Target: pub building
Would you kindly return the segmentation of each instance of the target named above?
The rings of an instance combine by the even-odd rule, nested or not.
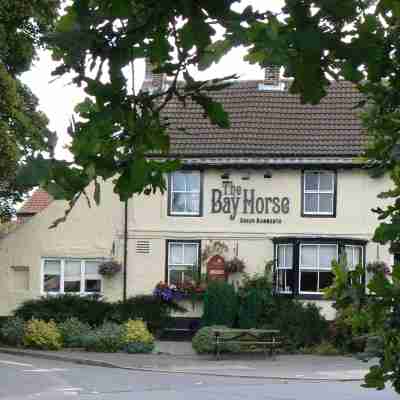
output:
[[[35,210],[38,195],[44,196],[43,191],[37,190],[20,211],[18,227],[0,239],[0,315],[8,315],[21,301],[49,293],[100,293],[108,300],[121,300],[125,286],[127,296],[151,293],[159,281],[175,284],[193,280],[195,275],[207,273],[208,260],[202,260],[202,253],[214,243],[223,243],[226,249],[219,264],[236,256],[244,262],[247,273],[263,272],[267,263],[272,261],[275,269],[275,284],[277,292],[318,304],[327,318],[333,318],[334,312],[330,302],[323,299],[321,291],[332,283],[331,262],[345,253],[349,267],[380,260],[392,265],[393,257],[388,248],[373,242],[371,237],[379,221],[371,209],[385,204],[377,195],[392,186],[389,177],[371,178],[360,158],[367,140],[356,106],[362,98],[351,83],[343,81],[331,84],[328,95],[316,106],[302,105],[298,96],[288,94],[286,82],[280,79],[279,68],[269,66],[265,71],[265,80],[238,81],[228,88],[213,94],[222,103],[230,116],[231,129],[219,129],[204,118],[200,107],[189,102],[184,106],[174,100],[165,108],[170,124],[169,132],[171,144],[169,157],[182,159],[182,169],[169,175],[167,193],[148,196],[136,196],[124,205],[113,192],[111,182],[104,182],[101,205],[90,209],[85,200],[79,201],[65,222],[52,230],[47,229],[55,219],[63,215],[66,205],[63,201],[49,201],[43,209]],[[119,273],[112,278],[105,278],[98,273],[98,265],[111,257],[126,265],[126,274]],[[156,85],[168,83],[148,68],[144,85],[144,90],[151,90]],[[188,308],[193,316],[201,316],[201,304],[194,309]],[[240,272],[227,277],[236,284],[240,281]],[[211,268],[212,274],[218,275],[218,268]]]

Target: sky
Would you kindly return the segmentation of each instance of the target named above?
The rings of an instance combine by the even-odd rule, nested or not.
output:
[[[28,85],[39,100],[39,108],[46,114],[49,119],[49,128],[57,133],[58,137],[58,142],[56,150],[56,157],[70,159],[70,155],[66,147],[69,139],[66,131],[74,111],[74,107],[83,99],[83,91],[70,83],[71,77],[67,76],[55,80],[51,73],[55,68],[57,64],[52,60],[50,52],[42,51],[39,55],[39,59],[36,60],[31,70],[23,75],[22,80]],[[263,74],[259,67],[250,65],[243,60],[245,50],[241,48],[237,48],[223,58],[219,64],[213,66],[208,70],[204,72],[196,74],[198,79],[206,79],[236,74],[240,76],[240,79],[257,79],[262,78]],[[279,12],[284,2],[283,0],[242,0],[235,8],[242,8],[251,5],[260,11],[266,11],[267,9],[274,12]],[[144,77],[144,61],[140,60],[135,63],[135,73],[137,78],[136,86],[140,85]]]

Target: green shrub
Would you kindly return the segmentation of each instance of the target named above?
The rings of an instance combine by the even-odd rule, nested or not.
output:
[[[148,328],[152,333],[157,334],[170,323],[170,311],[177,311],[184,312],[187,310],[173,302],[164,302],[158,297],[150,295],[141,295],[129,298],[124,302],[119,302],[115,304],[114,313],[109,319],[119,323],[123,323],[129,320],[136,320],[140,319],[146,322]]]
[[[153,352],[154,348],[154,343],[153,343],[132,342],[124,346],[124,351],[130,354],[142,353],[144,354]]]
[[[127,345],[131,343],[137,343],[150,344],[154,342],[154,338],[147,328],[145,323],[140,320],[129,320],[122,326],[122,340],[123,344]]]
[[[272,327],[280,330],[285,340],[285,346],[287,350],[296,351],[301,348],[313,346],[320,343],[328,337],[329,325],[328,321],[322,316],[317,306],[309,303],[305,305],[298,301],[288,297],[282,296],[274,296],[274,306],[267,312],[270,320],[266,327]]]
[[[238,323],[239,327],[244,329],[255,328],[259,328],[267,325],[271,323],[271,317],[270,312],[272,309],[274,304],[274,300],[271,281],[269,276],[266,272],[265,274],[257,274],[250,276],[246,274],[243,279],[242,286],[239,291],[239,299],[240,303],[238,315]]]
[[[212,329],[217,327],[215,326],[213,327],[204,327],[200,329],[192,339],[192,346],[195,351],[199,354],[209,354],[214,353],[215,349],[215,337]],[[240,349],[239,344],[229,343],[230,342],[221,344],[220,349],[221,353],[238,352]],[[220,328],[222,326],[217,326]]]
[[[238,304],[238,297],[232,285],[225,282],[218,281],[214,281],[209,283],[206,291],[204,295],[204,311],[202,319],[202,326],[222,325],[232,327],[236,321]]]
[[[110,321],[118,323],[123,323],[130,319],[141,319],[146,322],[150,330],[154,333],[159,331],[169,323],[169,315],[171,310],[184,311],[186,310],[173,302],[166,303],[154,296],[138,296],[129,298],[126,302],[111,303],[100,299],[96,296],[87,296],[83,297],[74,295],[62,295],[58,296],[49,296],[34,300],[30,300],[24,303],[13,313],[26,321],[32,318],[41,319],[47,321],[53,320],[58,323],[63,322],[71,318],[75,318],[80,321],[88,324],[92,326],[100,326],[106,321]]]
[[[47,322],[42,320],[32,319],[26,323],[24,336],[23,341],[24,345],[28,347],[45,350],[58,350],[62,348],[62,337],[60,332],[55,322],[51,321]]]
[[[87,335],[91,333],[91,328],[89,324],[79,321],[77,318],[73,317],[68,319],[63,322],[58,324],[58,327],[62,336],[64,345],[66,347],[83,347],[82,338]]]
[[[104,352],[116,352],[122,349],[123,345],[122,341],[122,337],[123,331],[122,326],[111,322],[105,322],[104,324],[81,338],[82,345],[87,351]]]
[[[0,342],[8,345],[15,346],[22,346],[23,342],[24,332],[25,328],[25,324],[24,320],[18,317],[11,317],[4,320],[0,328]]]
[[[101,325],[109,316],[113,314],[114,308],[113,304],[104,301],[95,296],[87,296],[83,297],[74,295],[61,295],[59,296],[48,296],[33,300],[26,301],[15,311],[15,315],[22,318],[26,321],[32,318],[48,321],[53,320],[58,323],[63,322],[70,318],[76,318],[80,321],[95,326]]]

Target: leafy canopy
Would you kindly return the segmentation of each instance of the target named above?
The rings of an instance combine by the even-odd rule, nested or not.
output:
[[[46,128],[48,122],[46,117],[38,110],[38,100],[20,80],[20,75],[29,69],[36,55],[43,34],[49,30],[56,16],[58,7],[58,1],[52,0],[22,0],[10,1],[0,0],[0,89],[1,93],[0,108],[0,223],[12,217],[15,203],[21,200],[23,194],[33,186],[17,182],[17,172],[23,163],[30,157],[42,151],[51,152],[54,145],[54,136]]]

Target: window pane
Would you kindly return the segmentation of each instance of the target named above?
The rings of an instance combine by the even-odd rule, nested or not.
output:
[[[97,261],[85,261],[85,276],[92,275],[99,275],[99,273],[98,271],[100,263]]]
[[[327,288],[331,286],[333,282],[333,273],[329,272],[321,271],[319,274],[319,289],[321,290],[325,288]]]
[[[302,271],[300,271],[300,291],[305,292],[317,292],[317,286],[318,272]]]
[[[282,269],[277,271],[277,290],[280,292],[291,293],[293,289],[293,279],[294,275],[292,270],[284,269]]]
[[[172,186],[172,190],[175,191],[185,191],[185,174],[184,174],[180,172],[176,172],[172,174],[172,180],[171,178]]]
[[[319,267],[327,269],[326,268],[330,269],[333,260],[337,259],[337,254],[336,245],[321,245],[319,251]]]
[[[173,193],[172,196],[172,212],[184,212],[187,210],[185,209],[186,197],[187,195],[184,193]]]
[[[169,283],[177,286],[181,285],[183,277],[183,271],[171,270],[169,272]]]
[[[316,191],[318,190],[318,184],[319,174],[317,173],[310,173],[310,172],[304,174],[305,184],[305,190],[309,190]]]
[[[353,247],[351,246],[346,246],[345,249],[346,259],[346,263],[349,269],[352,269],[354,265],[353,262]]]
[[[278,292],[285,292],[286,290],[286,270],[278,270],[277,273],[277,288]]]
[[[44,263],[44,274],[48,274],[59,275],[61,274],[61,261],[59,260],[54,261],[46,260]]]
[[[44,278],[43,287],[45,292],[59,292],[60,290],[61,261],[44,261],[44,275],[43,280]]]
[[[281,268],[292,268],[293,264],[293,246],[291,245],[279,245],[278,248],[278,267]]]
[[[300,264],[302,267],[306,267],[317,268],[317,246],[309,245],[302,245],[301,248],[301,257]]]
[[[358,266],[363,264],[362,255],[362,247],[360,246],[355,246],[354,249],[354,267]]]
[[[184,264],[191,265],[197,265],[198,248],[197,244],[184,244]]]
[[[81,262],[74,260],[66,260],[64,268],[64,292],[68,293],[75,292],[80,292],[81,286]]]
[[[188,282],[193,282],[195,278],[195,274],[194,267],[193,268],[189,268],[185,269],[184,274],[184,282],[190,283]]]
[[[178,264],[183,264],[183,245],[178,243],[171,243],[169,247],[169,256],[168,263],[169,265]]]
[[[334,189],[334,175],[331,173],[326,173],[322,172],[321,174],[320,172],[320,186],[319,190],[322,191],[333,191]]]
[[[317,213],[318,211],[318,194],[306,193],[305,195],[305,199],[304,210],[306,213]]]
[[[200,173],[198,172],[193,172],[195,173],[186,174],[186,190],[189,192],[200,192]]]
[[[96,293],[101,292],[101,279],[88,279],[86,280],[85,281],[85,292],[90,293]]]
[[[333,214],[333,194],[329,194],[321,193],[319,196],[319,212],[324,213],[328,213]]]
[[[80,279],[81,273],[81,263],[80,261],[72,260],[66,260],[65,263],[64,275],[64,279],[74,280],[75,279]]]
[[[187,194],[186,197],[187,202],[186,203],[186,209],[185,211],[189,213],[197,214],[199,213],[200,205],[200,198],[198,193],[196,194]]]
[[[292,268],[293,266],[293,246],[291,245],[287,246],[286,247],[286,259],[285,266],[288,268]]]
[[[285,269],[286,279],[286,291],[291,293],[293,292],[294,282],[294,274],[293,270],[288,270],[290,269],[286,270]]]

